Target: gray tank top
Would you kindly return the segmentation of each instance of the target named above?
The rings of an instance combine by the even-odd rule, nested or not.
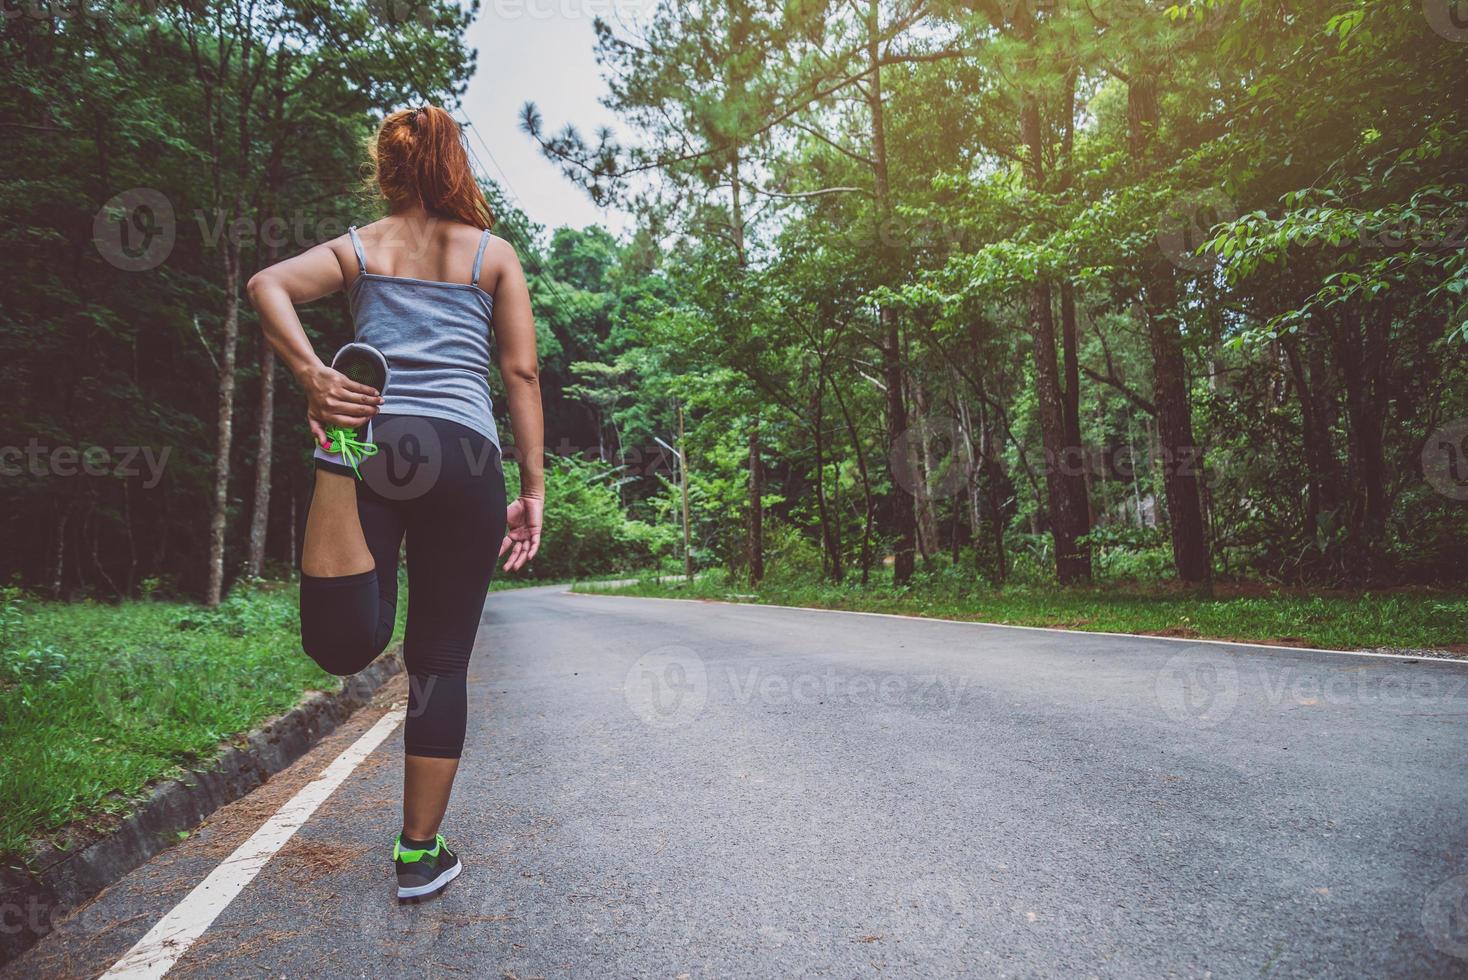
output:
[[[481,238],[469,283],[447,282],[368,273],[364,250],[354,225],[348,230],[361,273],[347,292],[357,341],[376,347],[387,359],[391,373],[380,411],[386,415],[426,416],[458,422],[481,434],[500,447],[489,389],[491,354],[493,298],[478,286],[482,259],[491,234],[487,229]]]

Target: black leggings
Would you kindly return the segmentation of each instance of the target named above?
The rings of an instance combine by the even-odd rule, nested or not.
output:
[[[392,637],[397,607],[399,550],[406,534],[409,601],[404,651],[410,691],[405,733],[406,752],[411,755],[458,759],[462,752],[467,719],[466,674],[479,622],[505,528],[506,500],[500,453],[490,440],[462,424],[425,416],[378,416],[373,423],[373,438],[380,452],[361,464],[362,479],[357,483],[358,514],[376,569],[342,577],[301,576],[300,611],[303,650],[325,669],[343,677],[363,669],[385,649]],[[317,467],[352,471],[318,459]]]

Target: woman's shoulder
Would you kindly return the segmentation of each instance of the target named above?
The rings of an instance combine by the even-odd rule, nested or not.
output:
[[[483,283],[489,283],[488,290],[492,291],[506,273],[521,274],[521,268],[519,256],[513,244],[505,238],[491,231],[484,255],[481,279]]]
[[[519,260],[518,252],[510,241],[491,231],[486,249],[486,262],[493,261],[497,263],[512,263],[518,266]]]

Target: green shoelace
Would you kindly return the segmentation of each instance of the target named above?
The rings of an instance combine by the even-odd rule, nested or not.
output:
[[[340,427],[328,430],[326,434],[331,442],[331,452],[339,453],[352,468],[358,479],[362,479],[358,463],[379,452],[376,443],[360,441],[355,431]]]

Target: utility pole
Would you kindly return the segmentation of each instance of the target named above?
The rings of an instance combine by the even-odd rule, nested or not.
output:
[[[678,448],[680,480],[682,500],[683,545],[685,576],[690,583],[693,579],[693,573],[690,548],[689,509],[689,498],[687,468],[688,462],[684,436],[684,424],[683,409],[680,403],[677,410],[678,428]]]

